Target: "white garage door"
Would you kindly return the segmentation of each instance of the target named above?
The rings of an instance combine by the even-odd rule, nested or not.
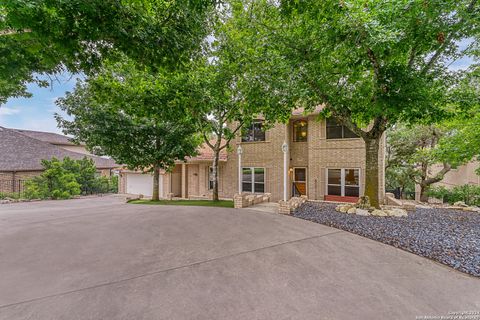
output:
[[[145,174],[137,173],[127,173],[127,179],[126,192],[129,194],[143,195],[148,197],[152,197],[153,183],[153,177],[150,173]],[[163,194],[163,177],[164,176],[160,175],[159,185],[159,192],[161,198]]]

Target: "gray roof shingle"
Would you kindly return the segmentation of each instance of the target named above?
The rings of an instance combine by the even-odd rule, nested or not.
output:
[[[44,170],[40,160],[56,158],[61,159],[68,157],[75,159],[82,159],[86,156],[88,158],[93,159],[97,168],[100,169],[114,168],[119,166],[113,160],[95,156],[87,155],[63,149],[53,144],[36,139],[19,132],[17,130],[0,127],[0,171],[17,171]]]
[[[29,130],[19,129],[11,129],[35,139],[53,144],[58,145],[74,145],[76,144],[72,142],[68,136],[63,135],[51,132],[46,132]],[[85,144],[81,144],[79,145],[83,145]]]

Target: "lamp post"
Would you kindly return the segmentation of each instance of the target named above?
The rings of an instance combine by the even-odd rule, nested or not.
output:
[[[284,195],[283,199],[286,203],[287,199],[287,171],[288,173],[287,163],[288,149],[289,149],[288,145],[286,141],[284,141],[284,142],[282,145],[282,150],[284,154],[284,174],[283,179]]]
[[[243,150],[240,144],[237,149],[238,161],[238,193],[241,194],[242,192],[242,158]]]

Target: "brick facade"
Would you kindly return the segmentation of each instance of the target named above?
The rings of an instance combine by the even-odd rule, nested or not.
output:
[[[279,124],[265,132],[265,141],[253,142],[242,142],[240,136],[233,140],[229,149],[227,161],[220,162],[219,175],[219,197],[233,199],[234,195],[238,193],[238,160],[237,149],[239,145],[243,148],[242,159],[242,167],[260,167],[265,169],[265,193],[271,193],[271,201],[280,201],[283,197],[283,176],[284,170],[282,144],[287,141],[289,148],[287,163],[289,169],[288,174],[288,198],[292,196],[293,167],[299,167],[306,168],[307,175],[306,190],[309,199],[324,200],[326,193],[326,169],[359,169],[360,175],[360,195],[364,193],[365,183],[365,149],[363,140],[359,138],[335,139],[326,139],[326,120],[319,120],[313,115],[306,117],[293,117],[287,125]],[[211,192],[208,188],[208,167],[211,166],[211,161],[193,161],[186,164],[179,163],[172,173],[165,173],[163,181],[164,185],[162,197],[166,198],[168,193],[173,193],[173,196],[192,198],[211,198]],[[293,121],[300,118],[306,120],[308,124],[308,137],[306,142],[293,142]],[[380,190],[384,190],[384,163],[385,137],[381,143],[379,158],[380,176],[379,180]],[[381,199],[383,202],[384,192],[381,192]],[[186,185],[181,193],[182,183]],[[182,175],[184,169],[186,174]]]

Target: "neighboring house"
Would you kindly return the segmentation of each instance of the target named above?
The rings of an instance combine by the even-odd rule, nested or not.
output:
[[[287,159],[287,197],[306,195],[310,199],[342,201],[356,201],[358,197],[364,193],[365,183],[365,150],[364,141],[345,127],[338,124],[333,119],[318,120],[318,113],[305,116],[301,110],[296,110],[287,124],[279,124],[263,132],[263,121],[259,119],[254,122],[250,128],[244,128],[243,134],[232,140],[230,149],[222,154],[219,167],[219,194],[221,198],[233,198],[234,194],[241,192],[254,193],[271,193],[271,201],[283,200],[284,190],[284,153],[281,148],[285,141],[288,146]],[[204,145],[199,149],[199,156],[177,163],[172,173],[162,173],[160,180],[160,196],[166,198],[170,196],[184,198],[212,198],[212,182],[211,167],[213,156],[212,151]],[[120,192],[151,196],[152,175],[124,170],[121,174]],[[384,159],[385,139],[382,139],[380,159],[380,190],[384,190]],[[240,160],[238,152],[239,146],[241,150]],[[383,191],[381,197],[382,201],[384,197]]]
[[[86,150],[86,147],[84,143],[76,144],[71,141],[69,137],[60,134],[49,132],[34,131],[30,130],[16,129],[12,129],[18,132],[35,139],[55,145],[63,149],[83,154],[92,155],[91,153]]]
[[[480,175],[477,174],[476,171],[480,166],[480,162],[475,160],[467,163],[467,164],[460,166],[456,169],[452,169],[446,173],[443,179],[439,182],[434,184],[436,186],[443,186],[449,189],[458,186],[466,185],[467,184],[480,186]],[[442,165],[436,165],[431,167],[429,174],[429,176],[433,176],[442,169]],[[415,189],[415,196],[416,200],[420,200],[420,186],[416,184]]]
[[[91,155],[86,152],[84,146],[80,146],[76,149],[74,144],[68,141],[68,137],[53,133],[42,132],[11,129],[0,127],[0,184],[1,192],[17,192],[18,186],[14,181],[26,180],[35,176],[40,175],[43,171],[41,160],[54,158],[61,159],[68,157],[75,159],[82,159],[86,156],[94,161],[99,174],[110,177],[112,169],[119,167],[113,160]],[[72,148],[80,152],[76,152],[69,150]]]

